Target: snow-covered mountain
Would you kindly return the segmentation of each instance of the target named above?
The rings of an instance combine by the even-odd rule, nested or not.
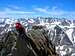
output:
[[[2,38],[3,33],[10,31],[15,30],[14,25],[15,27],[15,22],[20,22],[24,27],[25,25],[25,27],[27,31],[31,29],[33,25],[40,25],[45,26],[48,31],[49,39],[49,40],[53,40],[51,41],[55,44],[57,52],[62,56],[65,55],[69,55],[67,54],[72,55],[74,55],[75,51],[72,49],[75,49],[74,46],[75,48],[75,20],[70,20],[56,19],[52,18],[54,19],[48,18],[43,18],[37,17],[39,18],[33,18],[29,19],[31,18],[27,19],[23,18],[24,19],[16,19],[4,18],[0,19],[0,38]]]

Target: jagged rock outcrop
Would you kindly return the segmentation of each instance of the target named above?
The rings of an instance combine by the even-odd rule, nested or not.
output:
[[[19,33],[19,31],[17,32],[11,31],[5,34],[4,38],[3,39],[3,44],[2,42],[3,46],[0,51],[0,55],[3,56],[58,56],[56,52],[55,47],[52,43],[51,41],[48,41],[47,36],[43,30],[41,31],[40,29],[36,29],[36,30],[33,29],[31,30],[26,33],[23,31],[21,29]]]
[[[57,25],[56,25],[53,30],[51,30],[49,35],[51,36],[49,37],[56,46],[59,45],[72,45],[72,43],[68,37],[67,35],[62,28]]]

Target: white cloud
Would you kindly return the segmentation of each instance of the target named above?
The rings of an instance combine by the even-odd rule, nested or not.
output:
[[[20,7],[16,6],[12,6],[12,8],[16,9],[20,9]]]
[[[22,7],[17,6],[13,5],[8,5],[8,8],[17,9],[21,9]]]
[[[4,10],[2,11],[0,11],[0,17],[18,17],[25,16],[29,14],[35,14],[35,12],[30,11],[26,11],[14,10],[10,8],[4,8]]]
[[[47,11],[47,9],[39,8],[35,8],[36,12],[37,11],[46,13]]]
[[[4,10],[2,11],[0,11],[0,17],[5,17],[9,16],[7,17],[11,16],[12,17],[13,16],[14,17],[18,16],[16,17],[20,17],[24,16],[22,17],[27,16],[39,16],[37,15],[42,16],[43,16],[43,14],[47,16],[48,15],[49,16],[53,16],[66,17],[70,17],[75,18],[75,11],[65,11],[55,6],[51,8],[48,7],[48,6],[44,8],[37,8],[39,7],[36,8],[35,6],[34,10],[32,9],[34,11],[28,11],[18,10],[16,9],[20,9],[22,8],[15,6],[11,6],[15,9],[13,9],[10,7],[4,8]],[[39,15],[39,13],[40,13],[40,14]]]
[[[52,7],[51,9],[47,8],[35,8],[34,10],[42,13],[43,15],[43,13],[46,14],[54,16],[61,16],[66,15],[67,16],[71,16],[75,15],[75,11],[65,11],[56,7]]]
[[[41,12],[46,14],[55,15],[62,15],[64,13],[61,11],[56,11],[53,9],[57,9],[55,7],[51,9],[53,10],[49,11],[49,9],[41,8],[35,8],[36,11]],[[58,12],[59,12],[59,13],[58,14]]]
[[[58,8],[55,6],[51,8],[53,9],[52,10],[54,11]]]
[[[13,10],[9,8],[5,8],[5,10],[4,11],[0,11],[1,13],[0,14],[5,14],[3,13],[8,14],[24,14],[31,13],[32,14],[36,12],[31,12],[27,11],[29,12],[25,11],[19,11]]]

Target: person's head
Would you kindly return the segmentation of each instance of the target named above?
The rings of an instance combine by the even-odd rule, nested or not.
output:
[[[22,28],[22,25],[18,22],[17,22],[15,28],[16,26],[17,31],[18,30]]]
[[[25,31],[25,30],[21,23],[17,22],[15,27],[18,32],[20,33],[24,33]]]

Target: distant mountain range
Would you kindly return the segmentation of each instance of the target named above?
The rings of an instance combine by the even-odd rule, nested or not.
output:
[[[23,18],[17,19],[3,18],[0,19],[0,40],[3,36],[3,34],[9,31],[15,31],[15,27],[14,27],[16,22],[20,22],[27,30],[30,30],[31,29],[33,25],[40,25],[45,26],[48,31],[49,39],[49,40],[53,40],[52,41],[55,45],[56,46],[60,46],[58,45],[63,46],[63,45],[70,46],[68,47],[73,49],[75,47],[72,45],[75,45],[75,20],[70,20],[66,19],[68,20],[64,19],[55,18],[51,18],[47,17],[49,18],[38,17],[36,18],[25,18],[27,19]],[[75,52],[74,49],[73,51]]]

